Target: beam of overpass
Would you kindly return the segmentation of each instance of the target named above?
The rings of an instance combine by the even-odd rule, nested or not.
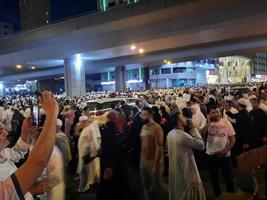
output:
[[[137,54],[129,50],[129,45],[133,42],[140,46],[144,46],[147,53],[176,48],[185,47],[192,45],[198,45],[216,41],[221,41],[228,37],[239,39],[243,37],[254,36],[267,33],[266,27],[265,23],[245,30],[236,28],[232,26],[231,35],[228,34],[229,29],[222,27],[222,30],[218,29],[212,29],[211,27],[217,24],[227,26],[226,22],[239,19],[243,23],[247,23],[253,16],[259,20],[266,14],[267,1],[263,0],[252,1],[248,0],[219,0],[215,1],[205,0],[200,0],[191,3],[167,8],[147,13],[143,12],[136,14],[130,14],[126,11],[133,11],[131,7],[126,7],[116,11],[118,18],[112,17],[112,13],[98,13],[92,16],[86,18],[80,18],[19,34],[4,40],[0,40],[0,60],[1,58],[0,67],[7,66],[13,66],[18,63],[26,63],[48,59],[64,59],[78,53],[83,53],[88,56],[88,60],[99,60],[125,56],[129,56]],[[189,39],[184,42],[183,38],[186,34]],[[192,33],[199,33],[197,37],[193,38]],[[139,4],[141,9],[147,5]],[[209,29],[209,32],[202,31]]]
[[[139,57],[129,56],[121,58],[103,61],[95,62],[90,62],[84,63],[88,74],[93,73],[98,73],[105,72],[113,70],[117,66],[121,66],[126,65],[131,62],[145,63],[145,66],[154,66],[162,64],[164,59],[170,59],[174,62],[180,62],[184,61],[201,59],[206,58],[212,58],[229,55],[244,54],[254,52],[262,52],[267,50],[267,38],[265,39],[261,39],[250,41],[243,41],[233,43],[223,44],[210,45],[206,45],[190,48],[178,50],[169,51],[165,52],[153,53],[150,54],[145,57]],[[5,81],[27,80],[34,76],[37,79],[42,77],[57,76],[64,76],[64,67],[59,67],[55,69],[44,70],[33,72],[27,72],[16,74],[4,75],[0,76],[0,80]],[[101,66],[104,66],[109,64],[110,68],[101,68]]]
[[[0,40],[0,67],[13,66],[17,64],[38,63],[38,61],[53,60],[63,60],[77,54],[81,54],[87,64],[86,70],[91,73],[98,71],[95,69],[114,67],[122,65],[137,63],[145,63],[149,64],[157,63],[167,58],[179,61],[191,58],[210,57],[221,55],[238,53],[249,50],[262,49],[266,48],[267,28],[267,14],[266,10],[267,4],[267,0],[258,0],[254,1],[246,0],[219,0],[215,1],[205,0],[200,0],[182,5],[172,7],[157,9],[145,9],[149,0],[141,1],[145,4],[135,4],[142,10],[136,14],[137,8],[131,7],[123,7],[117,10],[114,17],[114,9],[106,13],[97,13],[92,16],[87,16],[15,35],[7,39]],[[138,47],[142,47],[146,50],[144,55],[139,55],[135,52],[131,51],[129,47],[134,42]],[[28,73],[24,73],[20,75],[25,78],[29,76],[35,76],[40,77],[34,72]],[[20,74],[14,75],[0,76],[17,79]],[[163,0],[152,1],[155,2],[163,2]]]

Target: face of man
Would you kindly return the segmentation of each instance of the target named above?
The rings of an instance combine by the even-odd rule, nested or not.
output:
[[[251,104],[253,109],[258,109],[260,104],[261,103],[257,100],[253,99],[254,100],[250,100]]]
[[[61,131],[61,126],[57,126],[57,130],[56,128],[57,133]]]
[[[179,122],[182,127],[185,127],[187,125],[187,121],[185,117],[184,116],[180,116],[179,118]]]
[[[217,108],[215,109],[211,109],[210,113],[211,121],[219,121],[219,120],[221,116],[220,110]]]
[[[150,115],[148,111],[144,110],[143,109],[140,116],[141,118],[143,123],[145,124],[150,123],[148,122],[152,119],[152,115]]]
[[[86,121],[81,121],[80,124],[81,127],[84,128],[88,126],[88,120],[84,120]]]
[[[0,133],[0,150],[2,150],[7,147],[9,143],[8,138],[8,132],[7,131],[3,129]]]

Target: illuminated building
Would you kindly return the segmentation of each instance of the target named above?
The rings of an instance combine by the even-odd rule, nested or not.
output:
[[[223,84],[236,83],[240,83],[249,81],[251,78],[251,74],[250,59],[246,57],[240,56],[230,56],[228,57],[220,57],[219,60],[219,83]]]

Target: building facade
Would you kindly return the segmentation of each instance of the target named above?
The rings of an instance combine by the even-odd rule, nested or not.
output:
[[[221,57],[217,60],[219,60],[219,75],[218,79],[220,84],[227,84],[232,83],[230,84],[237,83],[241,83],[246,82],[251,80],[251,72],[250,59],[246,57],[240,56],[230,56],[226,57]]]
[[[215,68],[214,60],[200,60],[202,61],[190,62],[192,61],[177,63],[161,65],[163,66],[151,67],[150,68],[150,75],[149,79],[150,83],[150,88],[156,89],[159,88],[173,88],[177,87],[186,86],[203,85],[207,84],[207,74],[206,72],[210,70],[214,72]]]
[[[8,36],[13,34],[14,30],[13,24],[1,21],[0,22],[0,38]]]
[[[141,66],[138,65],[134,66],[130,66],[126,67],[125,74],[124,74],[126,82],[125,83],[127,90],[145,90],[144,73],[144,68]],[[110,72],[101,73],[101,82],[102,90],[109,91],[115,91],[115,89],[116,75],[114,71],[110,71]]]
[[[38,27],[51,23],[51,9],[50,0],[20,0],[20,5],[21,25],[21,29],[24,30],[32,29]]]
[[[251,72],[253,77],[255,77],[257,75],[267,75],[267,53],[258,53],[254,54],[249,56],[249,57],[251,60]]]

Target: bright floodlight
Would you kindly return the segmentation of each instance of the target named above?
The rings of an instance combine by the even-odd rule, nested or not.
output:
[[[131,50],[135,50],[136,48],[136,46],[135,45],[131,45]]]
[[[140,48],[142,49],[139,49],[139,53],[142,53],[140,54],[144,53],[144,49]]]
[[[17,70],[18,69],[21,69],[23,67],[20,65],[16,65]]]
[[[33,69],[33,70],[37,68],[34,66],[32,66],[31,69]]]

